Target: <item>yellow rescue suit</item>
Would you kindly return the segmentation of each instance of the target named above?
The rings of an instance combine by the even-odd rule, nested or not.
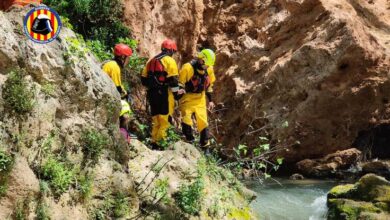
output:
[[[197,122],[197,130],[200,132],[208,127],[208,123],[206,97],[206,92],[212,92],[213,85],[216,80],[213,67],[208,67],[207,72],[209,77],[209,81],[210,85],[208,86],[207,90],[200,93],[192,93],[188,91],[183,96],[179,101],[179,107],[182,117],[182,122],[187,125],[192,127],[193,123],[192,119],[192,115],[194,114]],[[184,85],[190,81],[194,75],[194,67],[189,63],[185,63],[179,73],[179,83]],[[204,71],[196,70],[200,74],[204,74]]]
[[[111,61],[109,61],[103,65],[103,71],[111,78],[119,92],[123,91],[124,93],[125,91],[125,90],[122,84],[121,79],[121,69],[117,62],[113,60]]]
[[[174,97],[172,92],[168,85],[162,92],[163,93],[167,93],[167,97],[162,94],[160,96],[148,97],[152,112],[152,142],[155,143],[165,139],[167,135],[166,132],[170,126],[169,117],[173,115],[174,109]],[[178,76],[178,68],[175,60],[171,57],[167,55],[160,54],[148,62],[143,70],[142,75],[143,84],[148,87],[148,93],[152,93],[153,89],[153,84],[155,80],[159,80],[152,78],[149,74],[154,65],[151,61],[158,59],[163,68],[164,76],[167,79]],[[150,94],[147,95],[150,96]]]

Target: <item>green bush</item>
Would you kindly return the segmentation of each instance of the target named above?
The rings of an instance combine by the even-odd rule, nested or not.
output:
[[[93,163],[91,164],[96,164],[98,161],[100,157],[103,152],[103,149],[108,145],[109,141],[108,137],[104,134],[98,131],[93,129],[88,129],[90,130],[85,130],[82,132],[81,141],[82,146],[84,155],[84,158],[91,161]]]
[[[83,35],[84,38],[88,40],[98,40],[108,47],[112,47],[116,43],[116,39],[129,37],[131,31],[122,23],[123,11],[123,3],[119,0],[98,0],[100,1],[92,0],[44,0],[43,3],[55,9],[60,15],[71,19],[66,21],[72,25],[74,30],[75,31]]]
[[[19,69],[20,70],[14,70],[9,73],[6,81],[3,86],[3,92],[2,96],[5,102],[5,106],[14,112],[20,114],[24,114],[29,112],[33,109],[35,102],[35,89],[29,87],[27,81],[24,79],[25,73],[24,71]]]
[[[43,176],[45,180],[47,180],[50,186],[53,190],[56,195],[59,195],[67,191],[71,185],[74,181],[75,177],[75,175],[72,169],[68,168],[63,162],[58,161],[58,160],[53,158],[49,158],[45,164],[43,166],[41,171]]]
[[[202,178],[198,177],[192,184],[188,185],[182,185],[176,195],[176,201],[178,205],[184,212],[189,214],[194,215],[198,214],[201,209],[201,201],[204,195],[204,183]]]

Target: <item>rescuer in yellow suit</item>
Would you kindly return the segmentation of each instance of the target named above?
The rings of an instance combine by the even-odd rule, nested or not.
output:
[[[121,77],[121,68],[124,68],[129,63],[129,59],[132,54],[132,49],[128,46],[124,44],[116,44],[114,48],[114,59],[105,63],[104,64],[102,69],[112,80],[121,96],[122,97],[126,96],[128,94],[127,93],[122,84]]]
[[[172,57],[177,50],[177,46],[175,42],[168,39],[163,42],[161,48],[162,52],[150,60],[148,62],[142,72],[141,79],[142,83],[147,89],[147,99],[149,101],[152,119],[152,132],[151,136],[152,140],[152,149],[161,149],[159,142],[166,139],[167,134],[167,129],[171,126],[170,121],[170,117],[172,116],[174,109],[174,99],[185,92],[184,89],[180,89],[178,82],[178,69],[176,61]]]
[[[193,59],[191,62],[184,64],[179,74],[179,83],[185,87],[185,93],[179,101],[179,107],[182,117],[182,129],[183,133],[186,137],[187,141],[192,142],[195,140],[192,131],[192,124],[193,126],[192,116],[194,115],[197,122],[197,129],[200,134],[200,146],[205,147],[209,145],[209,133],[208,126],[207,107],[212,110],[215,106],[212,100],[212,88],[216,79],[213,68],[216,58],[215,53],[209,49],[204,49],[199,53],[197,58]]]

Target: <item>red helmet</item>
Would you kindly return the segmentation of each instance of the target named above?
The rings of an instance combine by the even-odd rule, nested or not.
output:
[[[177,47],[176,43],[173,40],[167,39],[165,40],[164,40],[161,46],[162,51],[163,49],[177,51]]]
[[[114,55],[117,56],[131,56],[132,54],[132,49],[128,46],[125,44],[116,44],[114,48]]]

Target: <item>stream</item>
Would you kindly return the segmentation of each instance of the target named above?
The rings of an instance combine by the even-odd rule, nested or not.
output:
[[[245,183],[248,187],[256,192],[258,196],[256,200],[252,202],[252,206],[259,216],[261,220],[321,220],[326,219],[327,208],[326,203],[326,198],[327,192],[338,183],[332,181],[316,180],[293,180],[278,178],[274,180],[267,180],[265,183],[261,184],[255,181]]]

